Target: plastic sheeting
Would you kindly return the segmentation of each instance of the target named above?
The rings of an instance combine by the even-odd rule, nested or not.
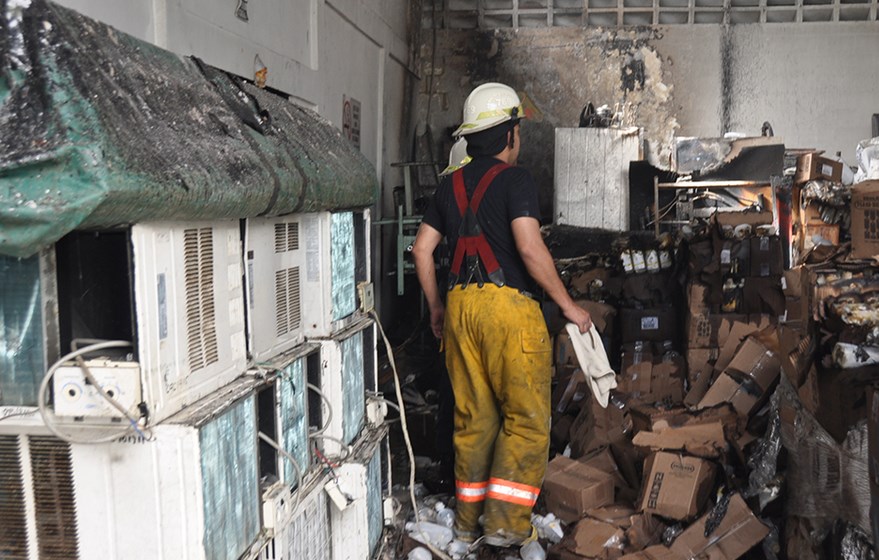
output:
[[[100,228],[153,220],[183,220],[236,218],[364,207],[373,204],[377,190],[375,169],[331,124],[315,114],[192,58],[182,58],[44,0],[0,0],[0,254],[26,258],[76,228]]]
[[[251,395],[235,404],[223,414],[202,427],[199,434],[201,456],[202,486],[204,505],[204,543],[206,557],[215,560],[237,560],[255,541],[261,528],[261,497],[259,488],[256,443],[255,397]]]
[[[35,406],[37,390],[47,366],[44,356],[42,306],[39,255],[22,260],[0,256],[0,405],[14,405]]]
[[[303,473],[309,468],[308,433],[308,422],[306,414],[306,385],[304,373],[304,366],[305,358],[301,358],[284,368],[279,378],[279,397],[280,419],[283,448],[297,461]],[[283,459],[284,469],[284,480],[294,488],[297,484],[297,475],[294,467],[288,459]]]
[[[803,406],[789,382],[783,377],[773,398],[781,416],[781,443],[788,452],[787,486],[788,496],[786,504],[788,514],[828,523],[838,519],[847,521],[867,532],[871,531],[866,421],[857,424],[850,429],[844,442],[840,445]]]

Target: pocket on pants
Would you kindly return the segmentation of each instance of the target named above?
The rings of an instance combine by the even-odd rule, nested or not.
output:
[[[549,337],[547,333],[531,332],[522,332],[521,337],[522,351],[527,354],[551,352],[551,346],[549,342]]]

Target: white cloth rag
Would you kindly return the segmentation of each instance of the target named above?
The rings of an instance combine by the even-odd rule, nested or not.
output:
[[[602,407],[607,408],[610,391],[617,387],[615,373],[610,365],[602,342],[595,326],[591,326],[587,333],[581,333],[578,326],[572,323],[567,323],[566,328],[569,335],[580,367],[589,383],[593,396]]]

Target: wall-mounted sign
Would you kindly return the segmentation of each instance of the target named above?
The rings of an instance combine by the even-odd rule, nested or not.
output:
[[[355,99],[351,98],[347,96],[343,96],[343,112],[342,125],[343,133],[347,139],[351,141],[359,150],[360,147],[361,115],[361,103]]]

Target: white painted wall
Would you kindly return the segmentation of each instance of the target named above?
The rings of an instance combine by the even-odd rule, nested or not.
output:
[[[832,153],[840,151],[848,164],[855,165],[855,149],[858,142],[871,136],[871,115],[879,112],[879,56],[879,21],[736,25],[726,30],[718,25],[664,27],[661,39],[653,43],[664,59],[663,71],[670,75],[681,136],[714,136],[723,133],[722,114],[726,102],[731,130],[759,135],[762,122],[770,120],[776,135],[782,137],[788,147],[817,148]],[[724,61],[728,62],[727,81],[723,76]]]

